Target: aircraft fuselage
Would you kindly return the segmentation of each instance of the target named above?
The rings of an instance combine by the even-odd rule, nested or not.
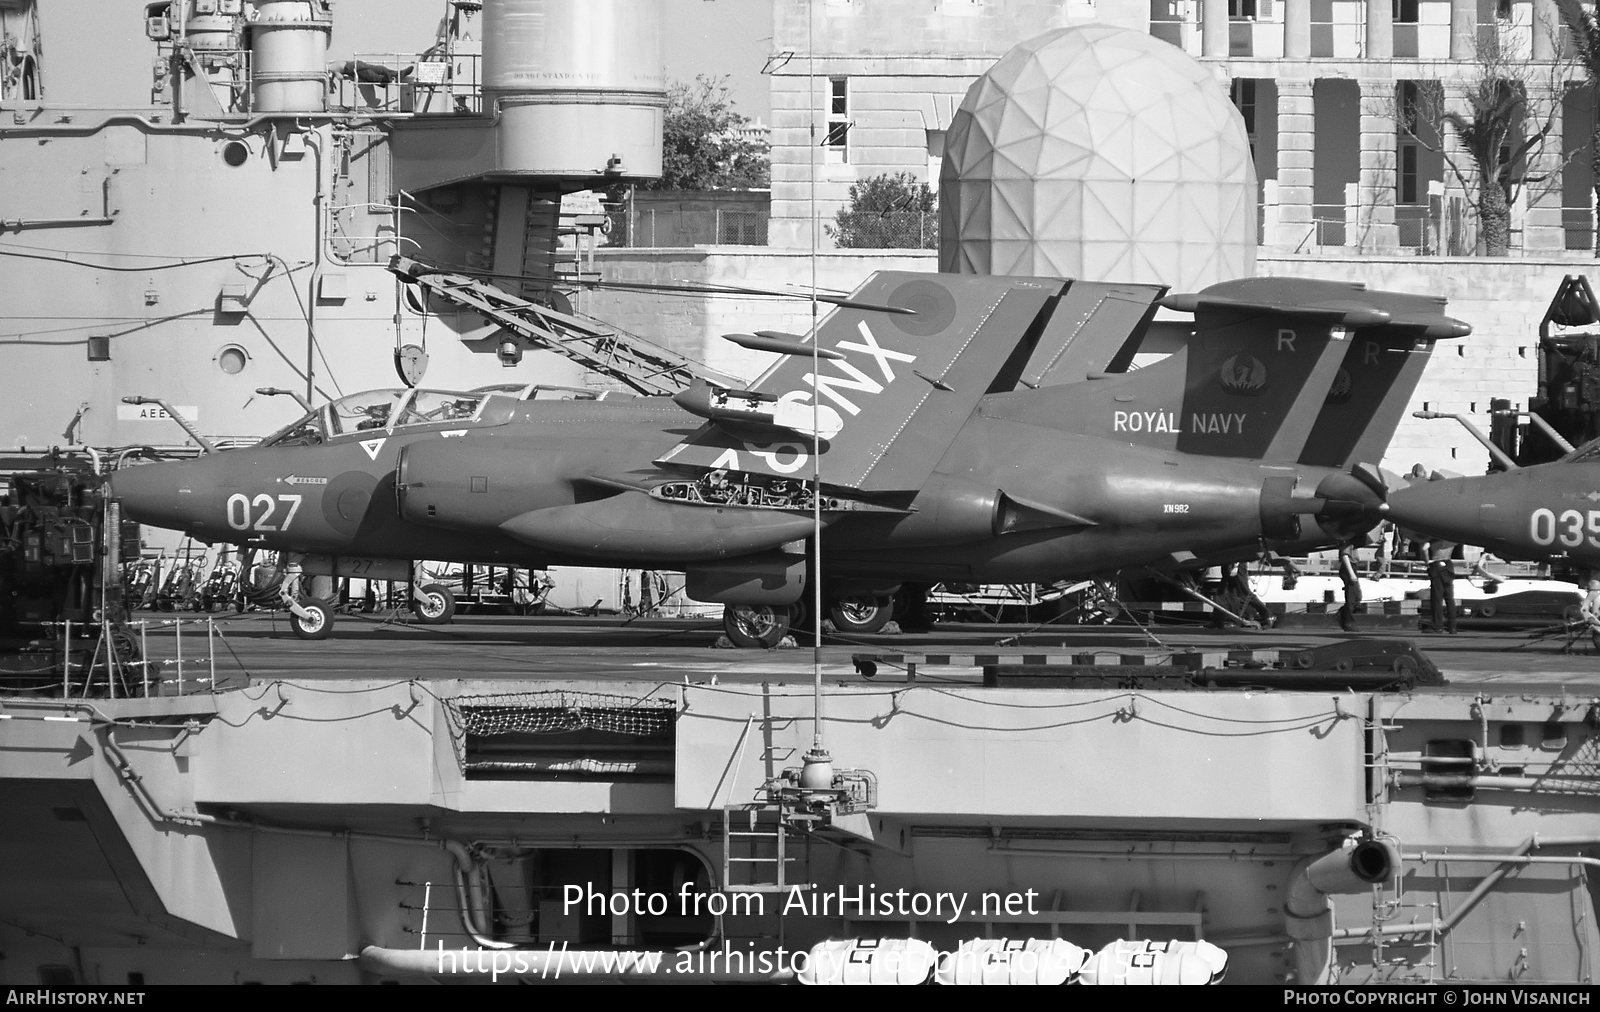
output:
[[[350,432],[311,446],[262,446],[216,452],[190,461],[134,467],[116,475],[115,490],[133,520],[183,531],[200,540],[337,556],[433,560],[530,566],[606,564],[681,570],[776,550],[794,552],[811,531],[810,509],[663,499],[660,487],[698,479],[653,463],[699,424],[665,397],[616,400],[527,402],[506,423],[463,427],[444,424]],[[1275,528],[1274,545],[1290,552],[1333,540],[1308,518],[1303,535],[1285,536],[1282,516],[1263,527],[1262,484],[1272,478],[1309,498],[1331,469],[1191,455],[975,414],[969,419],[921,489],[874,497],[860,509],[824,509],[824,571],[835,575],[891,580],[1046,581],[1193,556],[1227,558],[1254,555]],[[751,452],[772,452],[769,444],[751,444]],[[810,478],[808,465],[793,483]]]
[[[1482,547],[1505,559],[1547,560],[1561,556],[1590,567],[1600,567],[1600,461],[1558,461],[1495,474],[1419,481],[1389,494],[1390,517],[1400,526],[1423,534]]]

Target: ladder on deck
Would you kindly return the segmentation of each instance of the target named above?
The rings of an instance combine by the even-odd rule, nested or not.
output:
[[[672,395],[688,387],[696,375],[727,382],[679,353],[636,336],[619,332],[589,319],[581,318],[514,296],[495,286],[471,276],[443,271],[399,255],[390,260],[389,271],[443,301],[475,312],[534,348],[559,353],[593,372],[610,378],[643,395]]]
[[[723,812],[723,888],[729,892],[786,892],[793,888],[808,888],[807,884],[790,882],[788,865],[798,860],[788,849],[789,826],[785,811],[779,806],[754,805],[747,807],[724,807]],[[760,817],[769,813],[776,815],[775,821],[767,822]],[[745,828],[736,828],[743,815]]]

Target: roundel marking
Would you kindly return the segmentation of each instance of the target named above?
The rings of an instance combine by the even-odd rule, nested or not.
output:
[[[341,533],[354,534],[368,511],[378,479],[375,475],[361,471],[347,471],[331,479],[322,496],[322,513],[330,526]]]
[[[916,315],[890,314],[888,319],[902,332],[915,336],[928,337],[946,330],[954,319],[956,308],[955,299],[944,286],[934,281],[917,279],[903,284],[894,290],[886,301],[891,306],[913,310]]]

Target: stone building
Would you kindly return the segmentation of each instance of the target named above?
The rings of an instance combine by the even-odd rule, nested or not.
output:
[[[1471,253],[1473,224],[1461,196],[1474,181],[1450,131],[1441,145],[1424,123],[1405,131],[1399,119],[1424,82],[1440,82],[1447,103],[1459,106],[1473,83],[1499,71],[1479,55],[1494,41],[1527,95],[1525,131],[1552,127],[1544,144],[1532,154],[1527,174],[1545,179],[1526,187],[1512,213],[1512,246],[1532,254],[1593,246],[1592,179],[1588,151],[1594,117],[1592,96],[1563,36],[1554,0],[901,0],[774,0],[772,95],[772,245],[809,245],[813,206],[824,222],[846,201],[851,183],[880,173],[907,172],[936,186],[946,129],[968,86],[1014,44],[1063,25],[1099,22],[1142,30],[1182,48],[1212,68],[1227,84],[1249,131],[1260,189],[1260,234],[1264,250],[1382,253]]]

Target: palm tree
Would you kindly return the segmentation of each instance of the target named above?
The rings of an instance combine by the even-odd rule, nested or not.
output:
[[[1504,46],[1492,35],[1479,42],[1469,74],[1458,81],[1464,91],[1460,105],[1447,100],[1444,81],[1417,81],[1412,100],[1404,102],[1396,117],[1402,131],[1419,144],[1441,154],[1446,167],[1464,193],[1478,221],[1480,251],[1487,256],[1506,256],[1510,250],[1511,209],[1523,187],[1559,183],[1559,173],[1530,174],[1530,167],[1554,129],[1561,105],[1559,68],[1551,68],[1550,81],[1543,80],[1544,69]],[[1441,142],[1451,131],[1460,143],[1460,153],[1453,152]]]

